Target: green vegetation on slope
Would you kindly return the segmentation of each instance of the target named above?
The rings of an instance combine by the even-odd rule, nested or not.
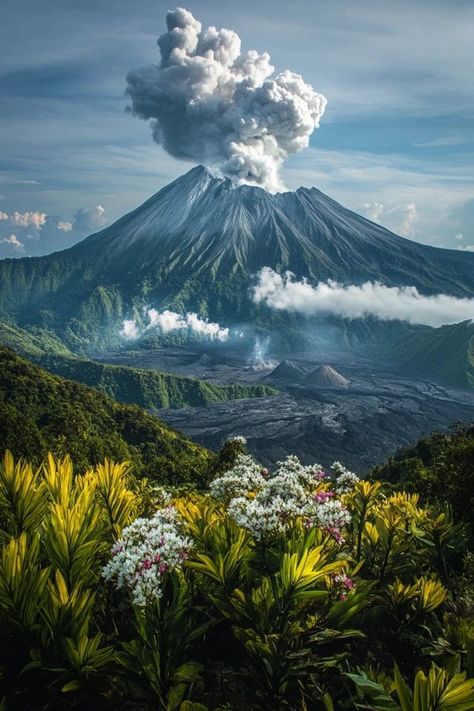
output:
[[[437,507],[420,506],[417,494],[389,493],[380,481],[363,481],[337,464],[329,477],[315,465],[306,468],[291,456],[270,474],[242,452],[238,460],[203,493],[158,490],[135,480],[129,466],[107,460],[83,476],[75,474],[70,459],[49,457],[38,470],[6,453],[0,469],[0,676],[3,709],[37,711],[93,710],[98,711],[277,711],[468,711],[474,709],[474,584],[456,562],[465,551],[463,528]]]
[[[392,341],[389,348],[385,345],[382,350],[386,356],[404,372],[411,372],[423,377],[430,379],[455,387],[474,387],[474,323],[466,321],[456,324],[444,326],[435,329],[427,327],[411,327],[402,339],[397,338]]]
[[[100,363],[74,355],[61,342],[55,335],[44,329],[35,328],[30,332],[8,323],[0,321],[0,343],[13,349],[52,373],[83,383],[98,390],[123,403],[135,404],[148,409],[170,408],[179,408],[189,406],[202,406],[234,399],[261,397],[274,395],[277,391],[269,386],[232,384],[223,386],[210,384],[198,379],[125,366],[116,366]]]
[[[74,355],[53,332],[43,328],[33,327],[28,330],[23,329],[9,322],[0,320],[0,344],[13,350],[30,359],[37,359],[47,354],[51,354],[68,357],[73,357]]]
[[[49,450],[59,455],[68,452],[80,471],[108,457],[131,460],[138,475],[145,475],[155,480],[166,482],[200,481],[213,458],[209,452],[169,428],[158,419],[136,406],[124,405],[84,385],[54,376],[20,357],[9,349],[0,348],[0,409],[2,416],[0,435],[0,451],[8,448],[17,456],[25,457],[37,464]]]
[[[447,501],[452,508],[456,520],[464,521],[474,527],[474,425],[460,427],[447,434],[436,433],[421,440],[413,446],[401,451],[389,459],[387,463],[374,469],[374,476],[418,491],[428,502]]]
[[[386,322],[371,318],[342,322],[342,335],[345,346],[370,358],[375,358],[382,364],[393,370],[412,375],[453,387],[474,387],[474,322],[467,321],[435,328],[428,326],[397,322]]]
[[[193,378],[173,375],[150,370],[104,364],[89,360],[77,358],[65,358],[54,356],[47,356],[41,359],[41,365],[52,372],[83,383],[101,391],[121,402],[136,404],[148,409],[167,408],[180,408],[188,406],[202,406],[234,399],[264,397],[277,393],[273,388],[262,385],[251,386],[236,384],[221,386],[212,384]]]

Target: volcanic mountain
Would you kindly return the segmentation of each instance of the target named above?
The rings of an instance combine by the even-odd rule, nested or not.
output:
[[[303,368],[295,361],[285,359],[278,364],[266,377],[266,379],[273,382],[286,381],[293,383],[298,382],[303,382],[306,374]]]
[[[327,364],[323,364],[310,373],[306,378],[306,382],[322,388],[347,388],[349,385],[349,381],[331,366]]]
[[[122,319],[142,313],[144,306],[196,312],[224,325],[250,323],[268,327],[298,328],[302,321],[294,316],[275,314],[253,303],[249,291],[258,271],[266,265],[278,272],[290,270],[299,278],[306,277],[312,282],[330,279],[353,284],[377,280],[389,285],[411,285],[427,295],[442,292],[458,296],[472,296],[474,292],[474,254],[425,246],[400,237],[345,208],[315,188],[300,188],[295,191],[273,194],[254,186],[235,187],[229,179],[215,177],[204,167],[196,167],[161,190],[142,205],[107,228],[88,237],[69,249],[39,258],[5,259],[0,262],[0,315],[25,326],[38,325],[47,327],[59,334],[73,348],[79,346],[97,348],[117,341]]]

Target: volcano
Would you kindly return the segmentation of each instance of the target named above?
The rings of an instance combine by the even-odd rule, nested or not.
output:
[[[161,190],[142,205],[107,228],[88,237],[69,249],[39,258],[5,259],[0,262],[0,314],[22,325],[48,326],[73,346],[84,343],[96,348],[117,341],[121,320],[138,313],[146,306],[195,312],[226,325],[245,323],[274,327],[297,327],[301,323],[296,316],[275,314],[253,303],[249,292],[257,272],[266,265],[279,272],[288,270],[313,282],[330,279],[353,284],[377,280],[389,286],[415,286],[423,294],[445,293],[463,297],[474,294],[474,254],[425,246],[403,238],[345,208],[315,188],[300,188],[293,192],[271,194],[258,187],[245,185],[237,187],[228,179],[215,177],[200,165]]]
[[[321,388],[347,388],[351,382],[347,379],[331,366],[327,364],[323,364],[310,373],[306,378],[306,382],[317,386]]]
[[[292,360],[285,359],[278,364],[266,377],[266,380],[278,383],[279,381],[288,382],[303,382],[305,378],[305,371],[298,363]]]

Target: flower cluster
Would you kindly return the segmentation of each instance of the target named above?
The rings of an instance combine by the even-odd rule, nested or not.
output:
[[[339,574],[334,576],[334,582],[336,587],[339,591],[339,599],[343,600],[346,599],[348,593],[355,588],[355,584],[351,578],[344,574]]]
[[[331,467],[333,474],[333,489],[339,494],[341,494],[351,490],[359,480],[359,477],[354,473],[350,471],[339,462],[335,461]]]
[[[256,496],[252,500],[243,496],[233,498],[228,505],[227,512],[236,522],[240,526],[248,530],[256,540],[261,540],[267,535],[276,535],[285,531],[291,519],[300,515],[300,510],[296,502],[277,496],[271,502],[265,497]]]
[[[123,530],[121,539],[114,544],[111,551],[111,561],[102,569],[105,579],[115,581],[117,588],[124,588],[130,591],[134,604],[142,606],[149,602],[161,597],[164,577],[170,571],[179,569],[188,556],[193,542],[182,533],[178,511],[173,506],[158,510],[150,519],[139,518]]]
[[[241,435],[236,435],[229,437],[226,442],[239,444],[245,446],[247,442],[247,440],[245,436]]]
[[[343,543],[344,539],[341,532],[343,528],[350,523],[350,514],[339,499],[333,498],[328,498],[318,501],[318,496],[317,494],[309,504],[305,508],[304,514],[308,526],[316,526],[324,529],[333,536],[338,543]]]
[[[211,484],[211,493],[215,496],[228,501],[227,512],[240,526],[247,529],[258,540],[284,532],[293,519],[302,518],[308,527],[317,526],[326,530],[339,542],[343,540],[341,529],[349,523],[350,517],[348,512],[332,491],[320,488],[325,475],[320,465],[304,466],[296,456],[290,456],[277,464],[277,468],[273,476],[268,476],[267,470],[261,470],[251,457],[246,455],[239,458],[235,467]]]
[[[226,501],[238,496],[243,496],[251,491],[257,491],[264,487],[266,481],[264,474],[265,471],[255,462],[251,456],[244,454],[240,454],[237,458],[234,467],[221,476],[215,479],[210,485],[210,492],[215,498]]]

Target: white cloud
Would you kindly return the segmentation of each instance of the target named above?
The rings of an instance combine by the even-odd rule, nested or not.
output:
[[[139,336],[139,330],[135,321],[133,320],[124,320],[122,324],[122,328],[120,333],[125,339],[130,340],[136,340]]]
[[[35,211],[27,211],[22,213],[15,211],[10,217],[10,222],[14,225],[21,227],[28,227],[30,226],[36,229],[41,229],[44,224],[45,224],[47,216],[46,213],[43,213]]]
[[[223,328],[217,323],[210,322],[200,318],[196,313],[187,313],[183,316],[170,310],[166,310],[161,313],[154,309],[150,309],[147,313],[149,320],[149,324],[146,329],[158,328],[165,333],[177,330],[189,329],[195,333],[208,337],[212,340],[215,339],[223,341],[227,340],[229,333],[229,328]]]
[[[362,203],[361,207],[366,216],[371,220],[380,224],[402,235],[409,236],[414,236],[414,226],[418,216],[416,204],[412,202],[402,205],[391,203],[387,204],[375,201],[371,203]]]
[[[9,217],[7,213],[0,211],[0,221],[5,221],[9,219]]]
[[[297,312],[307,316],[332,315],[352,319],[363,318],[371,316],[383,320],[400,320],[415,324],[424,324],[436,327],[445,324],[450,324],[474,318],[474,299],[460,299],[444,294],[429,296],[421,295],[413,286],[397,287],[388,287],[376,282],[367,282],[360,286],[351,285],[345,286],[332,281],[319,283],[314,287],[305,280],[296,281],[290,273],[281,276],[267,266],[259,272],[258,283],[254,290],[253,298],[256,303],[262,303],[274,309]]]
[[[70,221],[60,220],[57,224],[57,228],[61,231],[68,232],[72,231],[73,227],[73,225]]]
[[[74,216],[73,226],[73,230],[79,231],[85,233],[102,227],[106,225],[107,221],[105,214],[106,212],[105,208],[100,204],[99,204],[93,208],[82,208],[78,210]]]
[[[466,245],[464,246],[460,246],[457,248],[461,251],[472,252],[474,252],[474,245]]]
[[[455,235],[455,239],[459,240],[463,240],[464,238],[464,237],[463,233],[458,233]]]
[[[468,142],[463,138],[459,136],[446,136],[444,137],[439,137],[439,138],[427,141],[414,143],[413,145],[417,147],[445,147],[462,145]]]
[[[140,329],[135,320],[123,320],[122,327],[120,334],[125,338],[131,340],[137,339],[147,331],[158,329],[165,334],[177,331],[188,330],[200,335],[207,337],[213,340],[226,341],[229,336],[229,329],[221,327],[220,325],[201,318],[195,313],[189,312],[184,315],[168,310],[160,312],[152,308],[147,311],[148,323],[144,329]]]
[[[18,239],[16,235],[12,233],[7,237],[4,238],[0,240],[0,243],[3,243],[13,248],[17,251],[22,251],[24,250],[24,246],[22,242]]]

